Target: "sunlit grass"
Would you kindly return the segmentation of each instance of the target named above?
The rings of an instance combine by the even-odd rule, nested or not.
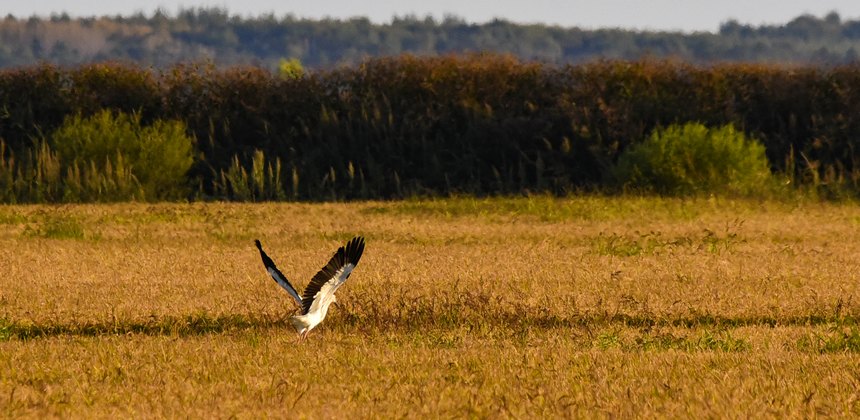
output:
[[[510,217],[526,217],[545,222],[622,220],[637,217],[647,217],[653,219],[678,221],[693,220],[703,215],[731,212],[739,216],[764,210],[783,211],[794,206],[793,201],[764,201],[757,199],[730,199],[719,197],[666,198],[650,195],[620,197],[608,195],[588,195],[572,199],[547,195],[533,195],[526,197],[493,197],[479,198],[466,196],[441,199],[419,198],[370,206],[364,210],[370,213],[431,216],[447,218],[464,217],[482,217],[487,218]]]
[[[579,197],[535,197],[320,204],[132,204],[0,207],[0,257],[0,415],[11,417],[289,416],[430,417],[676,417],[741,416],[768,411],[776,416],[860,416],[855,390],[860,384],[850,367],[859,364],[860,243],[856,241],[860,208],[849,204],[796,203],[694,199]],[[301,289],[338,246],[357,233],[369,240],[365,255],[323,323],[300,345],[287,319],[294,309],[284,293],[264,272],[252,240],[258,237],[289,279]]]

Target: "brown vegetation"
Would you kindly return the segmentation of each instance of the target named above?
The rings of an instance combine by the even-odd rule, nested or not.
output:
[[[129,204],[73,206],[9,206],[0,208],[0,378],[0,415],[9,416],[231,416],[327,417],[352,413],[366,417],[473,416],[749,416],[860,415],[860,344],[858,294],[860,210],[852,205],[791,204],[749,201],[530,197],[519,199],[371,202],[348,204]],[[300,346],[287,318],[293,309],[284,292],[265,274],[252,240],[259,237],[287,276],[301,288],[338,245],[354,233],[368,237],[366,254],[324,323]]]

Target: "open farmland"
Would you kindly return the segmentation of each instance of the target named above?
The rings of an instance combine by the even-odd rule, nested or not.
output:
[[[860,413],[860,209],[856,205],[693,199],[575,197],[569,199],[535,198],[471,199],[333,204],[137,204],[0,207],[0,415],[7,417],[153,417],[337,417],[350,413],[365,417],[538,417],[598,415],[626,417],[856,416]],[[301,289],[341,244],[356,233],[368,238],[366,253],[325,320],[300,346],[287,317],[292,313],[289,298],[265,273],[252,240],[258,237],[285,274]]]

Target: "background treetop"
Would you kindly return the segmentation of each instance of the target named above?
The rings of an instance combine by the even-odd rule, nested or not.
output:
[[[166,67],[179,62],[210,60],[220,66],[253,64],[276,70],[282,59],[296,59],[309,68],[327,68],[344,64],[357,64],[368,57],[389,56],[402,54],[431,55],[471,52],[488,52],[512,54],[524,60],[536,60],[558,64],[574,64],[601,59],[671,58],[702,64],[731,61],[828,65],[854,62],[860,49],[860,20],[844,20],[835,12],[821,18],[805,14],[783,25],[750,26],[731,21],[725,22],[717,33],[646,32],[617,29],[590,30],[541,25],[526,25],[497,20],[482,24],[469,23],[454,16],[439,19],[411,16],[395,18],[387,24],[375,24],[366,18],[309,20],[290,16],[262,15],[250,18],[233,15],[222,9],[184,9],[173,16],[161,12],[128,16],[72,18],[64,14],[44,19],[33,17],[24,19],[8,16],[0,21],[0,68],[26,66],[45,61],[62,65],[73,65],[112,60],[127,61],[147,66]]]

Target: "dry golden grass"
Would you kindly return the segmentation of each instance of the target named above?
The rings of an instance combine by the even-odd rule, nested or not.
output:
[[[860,208],[851,205],[714,200],[585,197],[561,200],[541,197],[525,199],[413,201],[342,204],[140,204],[0,207],[0,401],[0,416],[147,417],[347,417],[522,417],[581,416],[668,417],[860,415],[860,240]],[[252,240],[258,237],[286,275],[301,287],[353,233],[368,237],[366,254],[324,323],[300,346],[287,320],[292,311],[287,295],[265,274]]]

